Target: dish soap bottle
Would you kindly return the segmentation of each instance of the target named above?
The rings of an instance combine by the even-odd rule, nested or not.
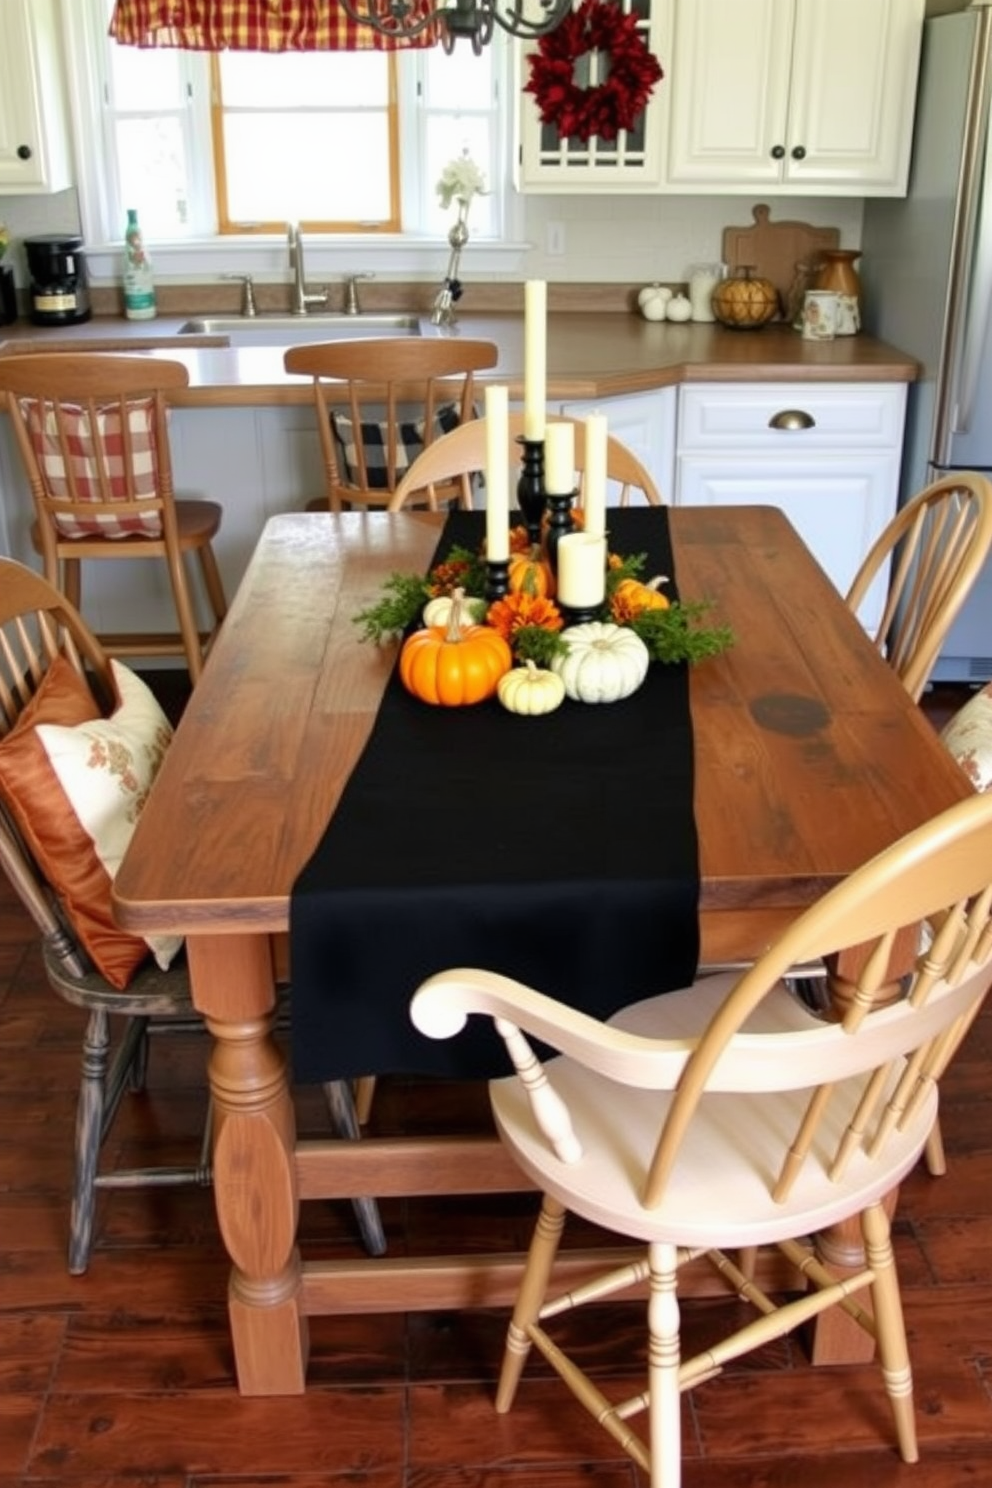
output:
[[[154,318],[156,314],[156,298],[152,265],[144,245],[136,209],[128,209],[125,237],[123,282],[125,314],[129,320],[142,320]]]

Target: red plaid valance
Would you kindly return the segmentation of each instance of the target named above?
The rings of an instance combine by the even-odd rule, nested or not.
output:
[[[272,52],[290,51],[391,50],[432,46],[438,41],[437,27],[429,26],[412,41],[383,36],[370,27],[353,21],[336,0],[116,0],[108,32],[119,44],[212,51],[245,50]]]

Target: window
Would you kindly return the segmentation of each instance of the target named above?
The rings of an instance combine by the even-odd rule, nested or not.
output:
[[[446,162],[466,149],[485,171],[492,191],[472,204],[472,239],[498,238],[505,230],[503,203],[507,141],[498,101],[510,49],[501,36],[477,58],[465,47],[448,56],[439,48],[407,53],[209,54],[117,46],[105,35],[113,0],[82,0],[64,8],[71,93],[79,131],[83,232],[91,244],[120,242],[127,207],[137,207],[146,237],[159,245],[282,232],[286,220],[297,220],[318,233],[442,236],[452,219],[437,203],[435,185]]]

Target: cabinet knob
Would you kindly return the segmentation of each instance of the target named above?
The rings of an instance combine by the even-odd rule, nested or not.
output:
[[[770,153],[773,159],[779,160],[785,157],[786,151],[784,145],[778,144],[773,146]]]
[[[796,160],[803,160],[806,156],[806,148],[800,145],[796,145],[792,151],[792,157]]]
[[[815,420],[811,414],[802,409],[784,409],[773,415],[769,420],[769,427],[777,430],[794,431],[808,429],[815,427]]]
[[[16,152],[18,158],[23,161],[26,161],[30,159],[32,155],[32,150],[30,146],[23,143],[22,145],[18,146]]]

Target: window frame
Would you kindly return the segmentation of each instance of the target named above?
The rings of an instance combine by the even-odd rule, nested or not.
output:
[[[79,212],[91,277],[95,283],[117,280],[124,223],[118,231],[111,221],[111,197],[105,172],[100,170],[106,147],[102,134],[101,80],[96,58],[105,41],[98,19],[99,0],[77,0],[61,7],[69,102],[72,116]],[[313,281],[361,271],[416,278],[443,276],[449,250],[446,235],[413,226],[401,232],[342,232],[307,235],[307,271]],[[498,30],[491,44],[495,49],[494,169],[489,178],[494,197],[495,236],[473,238],[465,278],[520,276],[529,244],[522,241],[523,203],[512,187],[512,130],[504,100],[509,96],[513,65],[511,40]],[[153,244],[156,271],[162,276],[200,280],[232,272],[249,273],[261,280],[282,281],[288,272],[285,232],[274,234],[207,234]],[[419,81],[414,73],[413,84],[399,89],[399,122],[402,142],[416,141],[401,170],[401,209],[404,221],[419,221],[425,190],[422,165],[427,111],[418,104]],[[206,89],[194,90],[190,119],[197,136],[209,138],[210,110]],[[208,67],[203,53],[186,55],[192,66]],[[417,53],[412,51],[399,60],[416,65]],[[204,172],[212,195],[213,180]]]

